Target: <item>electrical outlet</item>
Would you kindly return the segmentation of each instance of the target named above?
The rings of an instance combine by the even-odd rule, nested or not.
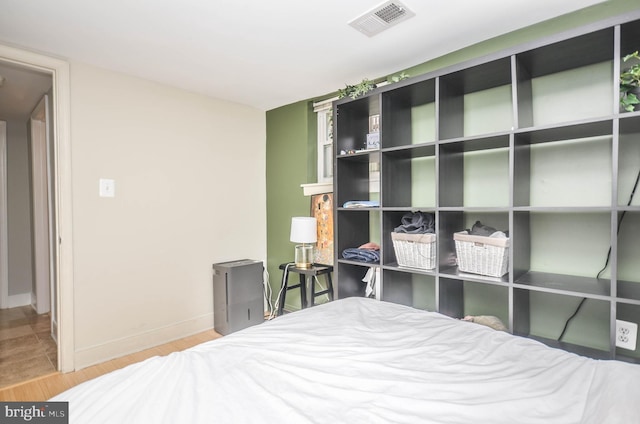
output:
[[[636,345],[638,325],[635,323],[620,320],[616,320],[616,346],[625,349],[632,350],[636,350]]]

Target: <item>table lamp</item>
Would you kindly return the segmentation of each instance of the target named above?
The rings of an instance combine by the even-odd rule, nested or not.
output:
[[[290,237],[290,241],[296,243],[302,243],[295,246],[295,266],[299,268],[311,268],[312,264],[314,261],[314,248],[313,243],[317,243],[317,227],[316,218],[312,217],[292,217]]]

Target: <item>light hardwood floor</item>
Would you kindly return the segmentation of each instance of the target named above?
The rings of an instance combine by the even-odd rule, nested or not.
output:
[[[0,390],[0,401],[44,401],[68,389],[81,383],[131,364],[139,362],[154,356],[162,356],[189,348],[204,342],[222,337],[212,329],[201,333],[116,359],[74,372],[64,374],[57,372],[22,383],[7,387]]]
[[[15,384],[48,374],[56,371],[57,359],[57,346],[51,335],[51,323],[49,314],[38,315],[32,307],[28,305],[9,309],[0,309],[0,389]]]

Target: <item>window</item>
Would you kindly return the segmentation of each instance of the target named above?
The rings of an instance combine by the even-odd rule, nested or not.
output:
[[[331,98],[314,104],[314,110],[317,114],[318,131],[317,138],[317,183],[328,183],[332,182],[333,176],[333,155],[334,157],[333,147],[332,102],[336,99]]]

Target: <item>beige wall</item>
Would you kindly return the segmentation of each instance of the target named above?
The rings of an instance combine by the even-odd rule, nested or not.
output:
[[[30,198],[29,155],[27,129],[27,123],[12,120],[7,122],[7,187],[8,263],[9,299],[10,306],[19,306],[30,304],[30,296],[32,285],[32,278],[30,208]]]
[[[243,258],[266,260],[265,112],[245,106],[213,99],[159,84],[73,62],[70,79],[73,193],[75,365],[79,368],[213,326],[212,263]],[[115,179],[115,198],[98,197],[99,178]]]

